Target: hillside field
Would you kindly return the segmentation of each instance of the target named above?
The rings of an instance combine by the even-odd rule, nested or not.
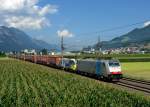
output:
[[[113,87],[112,85],[108,85],[99,81],[91,79],[77,75],[69,73],[43,66],[34,64],[27,62],[17,60],[9,59],[10,60],[2,59],[0,62],[0,106],[11,107],[17,106],[20,107],[29,107],[27,106],[34,107],[32,106],[37,107],[37,106],[42,107],[52,107],[50,106],[59,107],[67,107],[65,106],[74,107],[72,106],[81,107],[127,107],[125,106],[134,107],[146,107],[150,106],[150,99],[145,96],[142,96],[131,93],[129,93],[121,89]]]
[[[128,62],[126,63],[122,63],[122,70],[124,75],[130,77],[139,79],[150,80],[150,62]]]

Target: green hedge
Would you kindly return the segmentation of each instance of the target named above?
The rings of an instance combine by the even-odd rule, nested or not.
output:
[[[150,57],[150,54],[105,54],[107,55],[99,54],[80,54],[82,55],[77,55],[71,56],[67,55],[69,56],[66,55],[65,57],[72,58],[104,58],[108,57],[119,58],[125,58],[123,57],[127,58],[130,57],[128,58],[137,57],[141,57],[139,58],[145,57],[143,58],[147,57],[146,58]]]
[[[0,57],[6,57],[6,55],[4,54],[0,54]]]
[[[150,58],[127,58],[129,59],[126,58],[124,59],[119,59],[120,62],[150,62]]]
[[[91,58],[96,59],[113,59],[111,58],[119,59],[120,62],[150,62],[150,55],[149,57],[150,54],[134,54],[136,55],[132,54],[129,54],[125,55],[127,54],[122,55],[118,55],[118,57],[115,53],[114,55],[96,55],[98,56],[94,55],[84,55],[70,56],[63,56],[67,58],[83,59]]]

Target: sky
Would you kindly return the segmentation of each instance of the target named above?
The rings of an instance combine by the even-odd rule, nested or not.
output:
[[[64,43],[66,47],[72,49],[76,48],[80,48],[84,46],[91,45],[97,42],[98,37],[99,35],[102,41],[107,41],[112,39],[115,37],[120,36],[136,28],[136,27],[140,28],[146,25],[150,24],[150,0],[0,0],[0,24],[5,26],[18,28],[24,31],[33,38],[40,39],[45,41],[51,44],[55,44],[60,45],[60,37],[64,35]],[[109,29],[125,25],[133,24],[142,21],[146,21],[136,25],[121,29],[111,31],[101,32],[106,29]]]

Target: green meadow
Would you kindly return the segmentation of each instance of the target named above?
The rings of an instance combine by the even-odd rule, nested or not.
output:
[[[126,76],[139,79],[150,80],[150,62],[128,62],[126,63],[121,63],[122,67],[122,69],[124,76]]]

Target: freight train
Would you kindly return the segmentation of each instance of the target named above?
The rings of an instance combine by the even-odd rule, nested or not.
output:
[[[11,57],[23,60],[28,61],[39,64],[47,65],[48,66],[60,68],[66,70],[67,70],[78,73],[79,74],[83,74],[83,73],[87,75],[92,75],[98,78],[105,79],[113,81],[114,80],[118,80],[122,78],[122,74],[120,62],[119,61],[114,59],[107,60],[101,59],[103,60],[86,59],[77,59],[62,58],[61,56],[57,56],[41,55],[43,56],[37,55],[11,55]]]

